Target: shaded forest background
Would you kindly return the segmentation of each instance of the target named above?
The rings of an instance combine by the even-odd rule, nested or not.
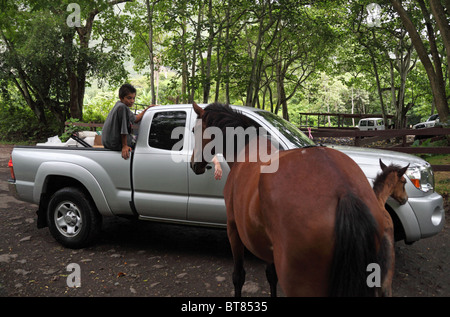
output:
[[[299,124],[299,112],[320,112],[394,115],[393,123],[398,129],[423,120],[437,112],[444,124],[448,121],[450,89],[450,0],[331,1],[275,0],[176,0],[77,0],[0,0],[0,141],[37,141],[63,132],[65,121],[71,118],[87,122],[103,122],[117,99],[118,86],[128,81],[138,88],[137,104],[205,103],[216,101],[265,109]],[[317,117],[310,117],[308,125],[315,126]],[[328,125],[336,124],[330,117]]]

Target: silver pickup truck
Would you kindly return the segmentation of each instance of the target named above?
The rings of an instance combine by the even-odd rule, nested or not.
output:
[[[226,228],[226,211],[222,192],[229,170],[227,163],[222,163],[223,177],[218,181],[214,179],[214,170],[211,165],[204,175],[195,175],[188,164],[193,150],[194,135],[192,131],[196,117],[191,105],[171,105],[151,108],[141,121],[136,145],[130,160],[123,160],[121,153],[100,148],[33,146],[17,146],[13,149],[10,162],[13,177],[10,181],[10,190],[20,199],[38,205],[38,228],[48,227],[54,238],[66,247],[79,248],[91,244],[101,230],[102,216],[120,216],[155,221]],[[379,158],[386,164],[394,163],[404,166],[410,164],[406,188],[409,198],[409,202],[401,206],[390,198],[385,206],[394,219],[396,239],[409,243],[437,234],[443,228],[444,222],[443,198],[434,191],[433,173],[429,164],[418,157],[386,151],[352,147],[336,147],[358,163],[371,183],[379,171]],[[280,150],[284,150],[314,145],[312,141],[291,124],[269,112],[247,107],[237,107],[233,106],[266,130],[272,141],[277,142]],[[307,178],[297,181],[308,182]]]

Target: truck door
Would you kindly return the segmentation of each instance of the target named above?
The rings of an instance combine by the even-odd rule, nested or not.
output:
[[[226,209],[223,194],[223,189],[230,170],[228,165],[224,160],[221,164],[223,172],[222,180],[215,180],[214,175],[214,163],[209,163],[204,174],[200,175],[195,174],[189,166],[188,170],[189,196],[187,217],[189,221],[219,226],[226,225]],[[190,161],[194,147],[195,139],[191,129],[194,127],[197,116],[193,110],[192,110],[189,134],[189,161]],[[218,154],[219,159],[223,158],[221,154]]]
[[[162,219],[175,219],[186,220],[188,193],[188,159],[187,142],[184,137],[186,124],[190,118],[190,110],[176,109],[165,110],[162,106],[161,109],[150,111],[151,119],[144,117],[144,120],[151,120],[150,125],[141,123],[141,127],[147,127],[139,132],[138,141],[134,154],[132,175],[134,187],[134,203],[139,216]]]

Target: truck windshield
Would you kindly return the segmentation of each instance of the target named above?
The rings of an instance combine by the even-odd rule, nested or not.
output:
[[[255,113],[267,120],[271,124],[285,137],[295,146],[300,148],[315,145],[313,141],[310,139],[302,132],[291,123],[270,112],[262,111],[256,111]]]

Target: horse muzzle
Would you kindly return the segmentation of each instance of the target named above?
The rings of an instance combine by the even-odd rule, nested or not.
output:
[[[401,205],[405,205],[406,204],[408,200],[408,196],[404,198],[398,198],[394,199]]]
[[[191,162],[190,164],[191,168],[196,175],[200,175],[205,173],[206,169],[207,162],[206,164],[203,162]]]

